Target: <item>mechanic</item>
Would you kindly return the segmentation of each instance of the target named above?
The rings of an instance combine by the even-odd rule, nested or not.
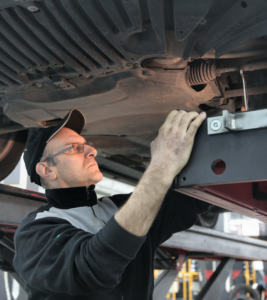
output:
[[[188,162],[197,130],[206,117],[205,113],[178,111],[171,111],[160,129],[157,137],[151,144],[151,162],[133,193],[129,195],[118,195],[97,199],[93,188],[103,177],[95,160],[97,150],[80,135],[85,125],[85,118],[79,110],[73,109],[57,126],[38,129],[27,142],[24,158],[27,170],[32,182],[45,187],[48,204],[31,213],[22,222],[15,234],[15,248],[14,267],[25,282],[25,288],[30,300],[57,299],[71,300],[75,299],[84,300],[106,299],[111,300],[145,300],[152,299],[153,289],[153,262],[156,249],[174,233],[191,227],[197,220],[197,214],[207,212],[209,204],[169,189],[174,178]]]

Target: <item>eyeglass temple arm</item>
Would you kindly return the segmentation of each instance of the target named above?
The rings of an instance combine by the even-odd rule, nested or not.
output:
[[[52,158],[56,156],[69,150],[73,149],[73,146],[71,146],[69,147],[64,149],[53,155],[46,157],[48,158]]]

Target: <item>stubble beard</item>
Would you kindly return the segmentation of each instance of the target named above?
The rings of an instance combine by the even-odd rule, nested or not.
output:
[[[96,169],[90,172],[88,168],[84,169],[78,174],[74,174],[71,172],[71,168],[70,168],[66,166],[58,166],[58,173],[59,179],[65,183],[68,187],[77,187],[84,186],[88,187],[92,185],[94,185],[101,181],[103,178],[103,174],[102,174],[97,165]]]

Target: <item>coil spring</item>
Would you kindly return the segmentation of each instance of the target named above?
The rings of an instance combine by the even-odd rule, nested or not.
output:
[[[199,65],[194,65],[190,67],[189,77],[189,81],[190,85],[199,85],[207,83],[212,80],[216,78],[216,67],[215,65],[206,63],[207,62],[203,62]]]

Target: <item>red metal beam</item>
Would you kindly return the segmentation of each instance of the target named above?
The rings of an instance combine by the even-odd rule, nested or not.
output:
[[[244,183],[222,184],[218,185],[200,186],[196,186],[189,188],[182,188],[178,191],[185,194],[224,208],[230,211],[233,211],[245,215],[249,217],[258,219],[266,223],[267,223],[267,201],[261,201],[257,200],[253,197],[253,193],[252,182],[246,182]],[[258,190],[262,192],[267,193],[267,182],[265,181],[259,184]]]

